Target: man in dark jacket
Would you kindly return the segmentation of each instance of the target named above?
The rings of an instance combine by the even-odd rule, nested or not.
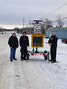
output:
[[[15,33],[14,32],[10,38],[9,38],[8,42],[10,49],[10,59],[11,63],[13,60],[18,60],[15,58],[16,48],[18,48],[18,38],[17,38]]]
[[[29,40],[27,35],[26,37],[26,32],[23,32],[23,36],[20,37],[20,41],[21,53],[21,61],[24,60],[26,60],[27,50],[27,46],[29,46]]]
[[[54,31],[53,31],[51,36],[48,42],[51,48],[50,47],[51,56],[51,60],[49,60],[53,62],[52,63],[56,62],[56,55],[57,43],[58,38],[56,36]]]

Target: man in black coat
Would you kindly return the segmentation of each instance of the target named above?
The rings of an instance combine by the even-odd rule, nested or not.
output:
[[[10,59],[11,63],[13,60],[18,60],[15,58],[16,48],[18,48],[18,38],[16,37],[16,33],[13,33],[11,37],[9,38],[8,42],[10,49]]]
[[[23,32],[23,36],[20,37],[20,41],[21,53],[21,61],[24,60],[26,60],[27,50],[27,46],[29,46],[29,40],[27,35],[26,37],[26,32]]]
[[[56,63],[56,55],[57,43],[58,38],[56,36],[54,31],[53,30],[51,37],[50,37],[48,42],[50,46],[51,58],[50,62],[51,60],[53,64],[55,61]]]

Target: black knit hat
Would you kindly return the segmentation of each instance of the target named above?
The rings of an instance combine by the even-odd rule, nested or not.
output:
[[[27,34],[25,30],[23,33],[23,34]]]

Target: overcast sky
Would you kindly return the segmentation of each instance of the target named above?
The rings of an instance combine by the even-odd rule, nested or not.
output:
[[[0,24],[8,24],[19,25],[23,24],[23,17],[24,19],[26,24],[27,24],[29,20],[38,19],[42,18],[46,18],[49,13],[55,10],[59,7],[66,3],[67,3],[67,0],[0,0]],[[54,20],[55,20],[58,14],[62,15],[60,16],[62,17],[66,17],[67,15],[67,5],[62,8],[58,10],[54,13],[53,14],[48,16],[49,19]]]

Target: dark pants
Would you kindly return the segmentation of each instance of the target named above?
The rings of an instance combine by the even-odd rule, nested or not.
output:
[[[51,51],[50,49],[51,53],[51,60],[54,62],[56,62],[56,48],[58,47],[51,46]]]
[[[21,60],[25,59],[27,54],[27,47],[25,46],[26,47],[22,47],[21,50]]]
[[[16,48],[11,48],[10,51],[10,60],[16,59],[15,58]]]

